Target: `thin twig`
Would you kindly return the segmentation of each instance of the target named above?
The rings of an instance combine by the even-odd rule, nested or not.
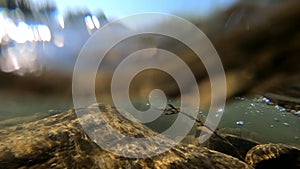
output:
[[[169,115],[181,113],[183,114],[192,120],[195,120],[198,124],[198,126],[202,126],[206,128],[216,136],[227,143],[228,144],[232,147],[235,152],[239,157],[240,159],[244,160],[243,156],[239,153],[238,149],[226,138],[217,133],[216,130],[211,129],[210,127],[205,125],[201,120],[194,117],[184,112],[179,110],[179,108],[177,108],[171,104],[167,104],[169,108],[165,108],[164,110],[165,112],[169,112],[171,113],[166,113],[166,115]]]

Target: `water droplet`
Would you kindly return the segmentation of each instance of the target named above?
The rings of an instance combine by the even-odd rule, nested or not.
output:
[[[243,121],[237,121],[236,124],[242,126],[246,123]]]
[[[279,110],[281,112],[286,112],[286,109],[281,107]]]
[[[263,97],[257,97],[259,98],[255,98],[254,101],[258,102],[262,102],[263,101]]]
[[[241,101],[245,101],[246,99],[242,97],[236,97],[236,99]]]
[[[299,140],[299,137],[297,136],[293,137],[296,139],[294,140]]]
[[[286,115],[286,113],[284,112],[280,114],[282,115],[281,116],[285,117]]]
[[[224,109],[223,108],[219,108],[218,111],[219,113],[223,113],[224,111]]]
[[[274,121],[279,122],[280,120],[279,119],[275,117],[274,119],[273,117]]]
[[[206,117],[204,113],[203,115],[203,112],[200,111],[199,114],[199,116],[205,118]]]
[[[271,128],[275,127],[273,126],[275,125],[270,125]]]
[[[270,99],[266,98],[264,98],[264,101],[267,103],[271,102]]]
[[[249,104],[253,107],[255,107],[255,104],[253,103]]]
[[[285,122],[283,123],[282,124],[288,127],[290,126],[290,124]]]

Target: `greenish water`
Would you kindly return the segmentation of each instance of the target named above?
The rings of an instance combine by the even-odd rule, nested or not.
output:
[[[256,140],[260,142],[267,142],[284,143],[294,145],[300,148],[300,118],[287,111],[283,108],[273,105],[269,105],[264,98],[260,97],[254,99],[238,98],[231,101],[227,102],[222,119],[221,120],[218,127],[221,131]],[[43,97],[31,95],[21,94],[20,95],[16,94],[12,95],[8,93],[2,93],[0,96],[1,105],[0,110],[0,128],[13,125],[36,120],[40,118],[45,117],[57,112],[66,110],[72,107],[72,101],[65,99],[59,99],[56,97]],[[177,114],[173,115],[162,115],[155,121],[145,124],[157,132],[161,132],[167,129],[176,120]],[[140,109],[146,109],[150,106],[146,103],[142,103],[137,101],[133,104]],[[191,132],[191,134],[195,134],[196,126]],[[204,116],[203,120],[205,120],[206,111],[202,111]],[[173,101],[172,104],[179,105],[178,102]],[[50,110],[60,110],[58,111],[48,111]]]
[[[221,121],[219,124],[219,128],[226,128],[227,132],[246,137],[262,142],[271,142],[291,144],[300,147],[300,118],[289,112],[284,108],[274,105],[269,105],[268,100],[262,97],[259,97],[254,99],[238,98],[233,101],[228,103],[226,107]]]
[[[44,117],[48,116],[55,113],[66,110],[72,107],[72,102],[66,99],[62,99],[52,96],[47,97],[43,97],[39,95],[33,95],[29,93],[23,92],[25,93],[17,93],[1,92],[0,97],[0,103],[1,101],[0,110],[0,128],[13,125],[31,121]]]
[[[283,143],[292,145],[300,147],[300,120],[299,116],[295,116],[293,113],[289,112],[284,108],[275,105],[270,102],[267,98],[261,97],[251,99],[243,98],[237,98],[228,102],[226,104],[222,118],[217,128],[222,132],[228,133],[251,139],[258,141],[262,143]],[[177,115],[163,115],[154,121],[145,125],[149,127],[158,132],[162,132],[169,128],[173,123],[176,119]],[[205,121],[207,110],[202,110],[201,113],[202,121]],[[142,109],[148,106],[141,103],[136,103],[137,107]],[[191,134],[196,134],[196,124],[190,133]],[[180,105],[179,102],[170,102],[175,105]]]

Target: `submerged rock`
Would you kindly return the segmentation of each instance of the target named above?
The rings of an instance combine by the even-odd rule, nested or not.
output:
[[[81,112],[78,119],[73,109],[71,110],[36,121],[0,130],[0,168],[181,168],[218,169],[229,168],[231,169],[252,168],[251,166],[236,158],[204,147],[199,147],[192,145],[185,144],[180,144],[161,154],[152,157],[140,158],[131,158],[118,156],[101,148],[96,144],[87,136],[79,122],[90,129],[96,129],[93,124],[103,125],[107,123],[121,133],[134,138],[143,138],[155,136],[157,133],[137,122],[133,122],[125,118],[113,107],[106,105],[101,104],[78,110]],[[130,149],[120,149],[125,155],[131,152],[139,153],[143,154],[147,150],[160,145],[171,145],[175,143],[165,137],[152,144],[146,144],[142,145],[138,143]],[[102,130],[97,132],[97,136],[105,140],[112,139],[110,144],[114,144],[119,138],[106,131],[106,127]],[[101,110],[106,123],[95,113],[83,113],[86,112],[92,112],[98,106]]]
[[[300,168],[300,150],[294,147],[282,144],[275,144],[271,143],[269,144],[264,144],[258,145],[254,147],[250,150],[248,152],[245,159],[247,163],[253,166],[257,169],[274,168],[298,169]]]
[[[240,160],[244,160],[244,158],[249,150],[253,147],[259,144],[258,142],[245,138],[229,134],[221,134],[222,137],[217,137],[216,135],[212,135],[210,138],[204,145],[205,146],[210,149],[227,154],[240,159]]]

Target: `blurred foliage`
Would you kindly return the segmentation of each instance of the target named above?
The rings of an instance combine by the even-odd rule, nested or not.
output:
[[[25,16],[25,18],[34,18],[34,15],[37,14],[51,14],[56,11],[57,11],[57,8],[55,2],[51,0],[41,0],[37,2],[34,2],[30,0],[0,0],[0,7],[6,8],[10,10],[17,9],[21,10],[22,12]]]
[[[57,12],[57,7],[56,3],[52,0],[41,0],[37,1],[27,0],[0,0],[0,7],[6,8],[9,9],[15,9],[17,8],[21,10],[26,17],[26,18],[30,17],[34,17],[34,14],[41,14],[50,15],[53,13]],[[78,18],[82,18],[87,15],[91,13],[88,9],[82,8],[80,8],[76,10],[70,10],[66,12],[66,14],[65,19],[67,23],[71,23],[78,22]],[[96,16],[97,16],[99,20],[107,20],[106,17],[103,12],[99,12]]]

